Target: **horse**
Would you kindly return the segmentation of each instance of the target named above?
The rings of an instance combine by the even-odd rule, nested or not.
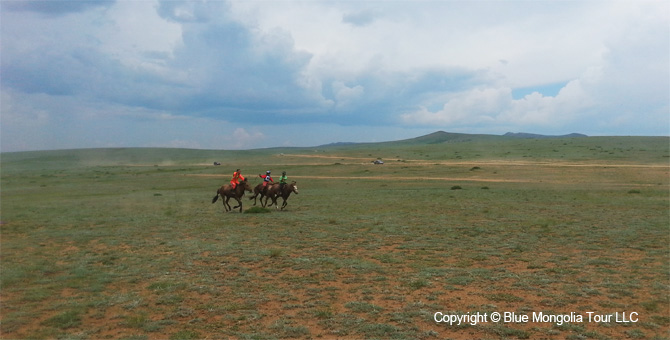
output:
[[[220,195],[226,212],[231,211],[234,209],[239,208],[239,211],[242,212],[242,202],[240,199],[244,194],[245,191],[252,192],[252,190],[246,179],[239,182],[234,190],[231,184],[227,184],[222,186],[217,190],[217,194],[212,198],[212,203],[215,203],[218,199]],[[231,197],[238,201],[239,205],[231,208],[228,202]]]
[[[282,190],[280,184],[275,184],[268,188],[266,195],[266,205],[268,199],[272,198],[272,203],[268,207],[275,205],[276,209],[279,210],[279,206],[277,203],[277,197],[281,197],[283,199],[283,203],[281,209],[282,211],[287,205],[287,200],[289,196],[293,193],[298,194],[298,189],[295,181],[291,182],[293,183],[283,185],[284,186]]]
[[[263,197],[265,196],[265,192],[267,192],[268,191],[263,189],[265,189],[263,185],[265,183],[260,183],[254,187],[253,191],[254,195],[249,198],[249,200],[254,200],[254,207],[257,203],[257,197],[260,195],[259,201],[260,200],[263,207],[265,207],[265,206],[267,202],[267,198],[265,204],[263,201]],[[268,185],[268,190],[269,188],[272,185]]]

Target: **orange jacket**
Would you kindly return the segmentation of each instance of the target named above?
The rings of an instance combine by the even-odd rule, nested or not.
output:
[[[241,174],[241,173],[236,171],[235,173],[234,171],[233,177],[231,181],[231,182],[238,183],[240,182],[238,181],[244,181],[245,179]]]

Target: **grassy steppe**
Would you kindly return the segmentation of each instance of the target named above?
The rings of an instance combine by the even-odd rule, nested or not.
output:
[[[2,154],[1,201],[1,338],[191,339],[200,338],[319,338],[504,339],[529,338],[576,339],[667,338],[670,331],[670,276],[669,139],[664,137],[600,137],[536,140],[466,136],[448,139],[431,137],[408,141],[328,147],[234,151],[159,149],[69,150]],[[271,168],[276,175],[284,169],[298,185],[301,194],[291,196],[286,211],[262,214],[224,213],[221,204],[211,204],[211,197],[239,166],[254,184],[261,181],[255,175]],[[451,325],[434,322],[434,312],[465,314],[501,312],[560,314],[594,314],[637,313],[638,322],[575,322],[562,324],[535,322]],[[385,165],[370,163],[379,157]],[[245,199],[244,210],[253,206]]]

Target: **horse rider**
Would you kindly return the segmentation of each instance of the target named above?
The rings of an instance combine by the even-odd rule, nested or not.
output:
[[[240,181],[244,181],[245,179],[241,174],[241,172],[239,168],[233,173],[233,176],[230,182],[232,186],[232,189],[235,189],[237,185]]]
[[[267,189],[268,182],[269,183],[275,184],[271,176],[271,171],[267,170],[265,175],[260,175],[259,173],[259,177],[263,178],[263,191],[264,193]]]
[[[279,181],[280,187],[280,191],[283,192],[284,187],[287,183],[288,177],[287,179],[286,171],[283,171]]]

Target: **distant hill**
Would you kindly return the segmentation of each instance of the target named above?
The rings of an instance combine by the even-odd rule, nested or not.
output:
[[[546,135],[527,133],[520,132],[520,133],[507,132],[504,136],[509,137],[519,138],[532,139],[558,138],[568,138],[589,137],[586,135],[578,133],[574,133],[563,135]]]
[[[502,138],[502,136],[455,133],[451,133],[442,131],[438,131],[433,133],[426,135],[408,139],[380,142],[363,142],[359,143],[355,142],[339,142],[322,145],[318,147],[338,147],[343,146],[366,145],[371,145],[376,144],[388,146],[397,145],[414,145],[437,144],[456,141],[465,141],[482,138],[489,138],[494,137]]]
[[[479,140],[490,140],[501,139],[506,137],[530,139],[562,138],[589,137],[586,135],[578,133],[574,133],[563,135],[547,135],[527,133],[518,133],[508,132],[503,135],[481,134],[475,134],[453,133],[442,131],[438,131],[427,135],[409,139],[397,141],[398,142],[420,144],[437,144],[447,142],[455,142]]]
[[[333,143],[332,143],[320,145],[317,147],[333,147],[346,146],[355,144],[359,144],[355,142],[335,142]]]
[[[570,134],[561,137],[514,133],[505,135],[451,133],[442,131],[433,133],[409,139],[374,143],[334,143],[324,147],[281,147],[241,150],[213,150],[158,148],[121,148],[32,151],[1,153],[3,178],[11,173],[12,164],[22,164],[17,169],[33,169],[43,171],[48,168],[61,169],[84,167],[141,165],[149,167],[211,165],[216,161],[222,164],[221,171],[226,172],[242,164],[253,164],[284,163],[284,159],[267,158],[277,156],[321,152],[332,155],[347,155],[353,157],[369,157],[370,161],[381,158],[387,161],[392,159],[403,160],[407,159],[438,160],[525,160],[534,159],[597,160],[667,164],[670,157],[669,136],[603,136],[585,137],[581,134]]]
[[[448,142],[459,141],[463,141],[477,139],[488,139],[492,138],[499,137],[494,135],[474,134],[453,133],[442,131],[439,131],[426,135],[414,138],[403,140],[396,141],[400,143],[421,144],[438,144]]]
[[[480,141],[484,140],[489,141],[500,139],[502,140],[511,138],[530,139],[566,138],[587,137],[589,136],[577,133],[573,133],[565,135],[546,135],[527,133],[517,133],[509,132],[503,135],[454,133],[442,131],[438,131],[429,134],[413,138],[394,141],[371,143],[340,142],[321,145],[318,147],[337,147],[341,146],[379,144],[387,145],[402,144],[424,145],[425,144],[438,144],[450,142],[459,142]]]

